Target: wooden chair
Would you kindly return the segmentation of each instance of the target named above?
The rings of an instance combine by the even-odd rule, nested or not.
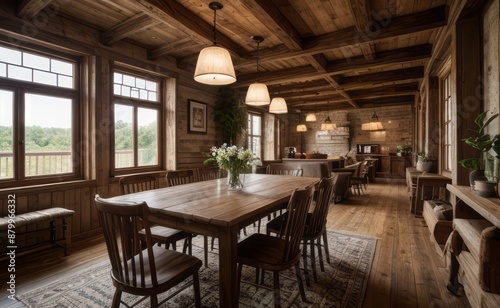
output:
[[[296,167],[289,164],[277,163],[276,164],[272,163],[274,164],[269,164],[267,167],[266,173],[268,174],[281,175],[285,175],[302,176],[304,170],[300,168],[296,168]]]
[[[183,170],[167,171],[166,178],[168,187],[176,186],[181,185],[187,184],[195,182],[194,171],[193,169],[187,169]],[[208,237],[204,235],[204,266],[208,268]]]
[[[364,193],[363,188],[363,183],[364,179],[363,178],[363,173],[364,167],[366,163],[365,161],[362,161],[355,164],[354,164],[353,168],[355,168],[355,172],[354,172],[352,177],[351,178],[351,187],[355,193],[357,189],[358,196],[362,194],[360,193]]]
[[[280,232],[277,237],[259,233],[255,233],[238,243],[237,254],[238,269],[237,276],[238,283],[237,288],[239,296],[240,290],[241,278],[243,265],[248,265],[257,269],[256,280],[259,281],[259,269],[262,270],[262,279],[265,270],[273,271],[274,283],[274,299],[275,307],[280,307],[280,295],[279,272],[294,267],[299,285],[300,293],[303,301],[307,302],[299,265],[301,253],[300,243],[304,233],[306,218],[313,197],[314,189],[314,184],[308,187],[301,189],[296,189],[293,193],[288,204],[288,218],[286,223]]]
[[[95,199],[99,220],[102,227],[111,264],[111,278],[116,289],[111,306],[120,307],[122,293],[124,292],[136,295],[150,297],[150,307],[156,307],[171,298],[171,296],[159,303],[157,295],[166,291],[192,276],[193,280],[195,307],[201,307],[198,273],[202,263],[198,258],[175,251],[163,249],[155,245],[151,237],[151,232],[148,217],[150,213],[146,203],[126,202],[119,203],[107,201],[96,195]],[[145,230],[145,236],[139,236],[139,230]],[[189,287],[192,282],[188,282],[182,288]],[[141,299],[134,304],[140,303]],[[172,296],[177,295],[176,291]]]
[[[174,251],[175,250],[177,241],[184,239],[184,245],[183,252],[185,253],[187,248],[191,256],[192,250],[191,242],[192,234],[179,230],[162,226],[156,225],[151,227],[152,238],[158,245],[164,244],[167,249],[170,245]],[[122,177],[119,182],[122,194],[127,194],[150,190],[159,188],[158,178],[156,176],[148,174],[139,174],[137,175],[133,175]]]
[[[211,180],[215,179],[219,179],[221,176],[219,167],[215,166],[216,167],[207,167],[199,168],[197,169],[198,173],[198,180],[201,181]]]
[[[192,169],[187,169],[185,170],[168,171],[166,175],[167,185],[168,187],[173,186],[175,186],[195,182],[194,174],[194,170]]]
[[[276,163],[272,163],[267,166],[266,173],[266,174],[281,175],[303,176],[303,169],[297,167],[291,164]],[[282,210],[279,211],[272,214],[268,215],[268,220],[269,222],[272,218],[277,216],[277,213],[282,214]],[[258,231],[260,234],[261,224],[261,219],[260,221],[259,219],[257,229],[258,227]]]
[[[323,237],[324,247],[327,263],[330,263],[330,257],[326,229],[327,217],[330,204],[334,195],[335,187],[338,177],[336,174],[330,177],[322,179],[316,188],[315,199],[316,197],[315,203],[313,203],[313,210],[307,214],[306,223],[306,228],[302,239],[303,243],[303,257],[304,269],[306,280],[306,284],[310,286],[307,267],[307,247],[309,244],[311,251],[311,259],[314,281],[317,282],[317,278],[314,246],[316,242],[320,263],[320,268],[322,272],[324,269],[323,258],[321,248],[321,237]],[[285,225],[288,216],[287,212],[269,222],[267,225],[267,234],[274,233],[279,234]]]

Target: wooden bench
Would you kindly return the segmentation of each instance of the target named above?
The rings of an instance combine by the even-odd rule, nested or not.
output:
[[[435,244],[436,251],[442,258],[444,255],[444,247],[449,236],[453,229],[453,211],[450,203],[437,200],[425,200],[423,207],[423,217],[429,229],[431,241]]]
[[[436,200],[449,201],[449,196],[445,186],[451,182],[451,178],[450,178],[436,174],[425,173],[427,174],[420,174],[417,178],[415,189],[415,197],[410,203],[410,211],[416,216],[422,216],[423,206],[425,200]]]
[[[63,248],[65,255],[68,255],[68,246],[71,242],[71,221],[75,211],[59,207],[55,207],[42,210],[18,214],[13,218],[6,217],[0,218],[0,240],[2,243],[2,249],[6,249],[11,246],[16,247],[16,253],[20,253],[47,245],[54,245]],[[19,242],[27,242],[24,235],[35,233],[39,233],[42,231],[49,231],[47,240],[41,242],[37,241],[33,244],[19,245]],[[62,233],[59,238],[56,233],[56,220],[62,219]],[[47,227],[40,228],[39,224],[50,225]],[[14,239],[13,243],[9,244],[9,239]],[[10,225],[15,226],[12,228],[9,230]],[[27,227],[34,226],[34,229]]]

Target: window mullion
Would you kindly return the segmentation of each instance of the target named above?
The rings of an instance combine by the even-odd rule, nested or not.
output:
[[[138,154],[139,156],[138,145],[138,108],[135,104],[133,114],[133,131],[132,129],[133,135],[133,142],[134,162],[134,167],[138,167],[139,163],[139,161]]]

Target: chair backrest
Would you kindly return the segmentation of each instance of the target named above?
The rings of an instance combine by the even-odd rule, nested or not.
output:
[[[316,188],[316,201],[314,209],[311,215],[305,231],[305,233],[313,235],[321,232],[326,225],[330,202],[331,202],[335,191],[335,186],[338,178],[338,174],[335,174],[330,177],[322,179]]]
[[[141,174],[137,175],[132,175],[121,178],[119,182],[122,194],[127,194],[144,191],[155,189],[159,188],[158,178],[154,175],[144,174],[145,175]]]
[[[359,178],[361,177],[361,173],[363,168],[363,162],[358,162],[348,166],[345,166],[345,169],[354,169],[354,171],[352,177],[353,178]]]
[[[194,171],[191,169],[185,169],[187,170],[168,171],[166,175],[167,185],[168,187],[173,186],[181,185],[190,183],[195,182],[194,175]]]
[[[220,176],[220,171],[219,167],[215,166],[216,167],[210,167],[198,168],[198,180],[200,181],[204,181],[209,180],[218,179],[222,176]]]
[[[277,236],[285,240],[285,245],[282,257],[282,262],[287,262],[300,254],[300,244],[304,233],[307,214],[313,198],[314,190],[314,184],[304,188],[294,190],[287,207],[287,220]]]
[[[135,287],[144,287],[147,283],[144,278],[146,273],[150,273],[151,281],[150,283],[154,286],[158,285],[155,261],[152,247],[154,244],[151,238],[151,233],[148,219],[149,209],[145,202],[112,202],[95,195],[95,204],[97,208],[99,220],[102,227],[105,240],[112,268],[111,274],[113,279],[118,282],[125,285]],[[146,231],[144,236],[139,234],[140,229]]]
[[[278,163],[274,164],[269,164],[267,167],[266,173],[269,174],[281,175],[285,175],[302,176],[303,172],[303,169],[292,166],[289,164]]]

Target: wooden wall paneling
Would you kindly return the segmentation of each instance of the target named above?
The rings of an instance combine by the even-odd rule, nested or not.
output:
[[[16,215],[19,214],[28,212],[28,197],[29,196],[16,194]],[[17,236],[16,234],[16,242],[22,242],[26,240],[27,239],[26,235]],[[16,227],[16,233],[22,232],[26,231],[26,227],[22,227],[19,231]]]
[[[91,230],[91,212],[90,208],[93,204],[94,199],[91,195],[91,188],[87,187],[85,187],[80,190],[80,204],[79,204],[81,211],[81,219],[80,217],[81,223],[81,227],[79,231],[81,231],[78,233],[82,233],[87,232]]]
[[[426,139],[425,150],[427,154],[432,154],[437,156],[439,154],[440,142],[441,141],[440,137],[440,127],[441,123],[440,118],[440,102],[439,81],[439,77],[429,77],[427,80],[426,94],[427,112],[427,117],[424,124],[427,129],[424,137],[425,141]]]
[[[89,207],[88,209],[90,213],[90,221],[89,219],[90,230],[94,230],[100,228],[100,224],[98,218],[98,212],[96,207],[94,203],[95,196],[97,193],[97,188],[91,186],[90,191],[90,198]]]
[[[500,62],[499,58],[500,54],[499,50],[500,34],[500,21],[499,14],[500,0],[491,0],[482,15],[483,43],[482,41],[484,64],[483,62],[484,86],[484,110],[488,110],[492,113],[500,113],[500,94],[499,90],[500,70]],[[500,120],[497,118],[487,126],[486,132],[492,135],[497,134],[500,130]]]
[[[27,201],[28,211],[30,212],[39,210],[39,198],[38,200],[39,195],[37,194],[27,195]],[[27,241],[24,243],[27,245],[31,245],[35,244],[39,241],[43,241],[43,237],[36,233],[31,233],[33,234],[27,237]],[[37,225],[33,224],[29,225],[26,227],[26,231],[35,231],[41,228],[45,227],[44,224],[38,223]]]
[[[456,24],[453,39],[455,46],[452,67],[451,93],[456,96],[452,98],[455,103],[452,118],[456,124],[456,134],[455,138],[456,154],[455,160],[453,164],[455,171],[453,174],[453,184],[462,185],[469,185],[469,179],[468,177],[470,170],[464,168],[457,162],[463,158],[476,157],[480,157],[479,151],[474,149],[463,142],[461,140],[470,136],[471,132],[478,128],[474,120],[481,111],[483,106],[482,95],[482,82],[480,28],[480,20],[478,16],[473,16],[459,20]]]
[[[95,96],[95,112],[94,116],[96,120],[95,134],[94,157],[93,156],[95,163],[97,186],[109,184],[110,168],[110,149],[111,139],[110,135],[111,129],[114,125],[110,115],[112,86],[110,83],[110,76],[112,69],[111,64],[109,59],[101,57],[96,57],[96,64],[95,87],[95,92],[100,94]]]
[[[66,208],[70,209],[75,211],[72,224],[72,231],[71,229],[72,234],[78,234],[81,232],[82,218],[82,208],[80,196],[80,189],[70,189],[64,191],[64,203]]]

